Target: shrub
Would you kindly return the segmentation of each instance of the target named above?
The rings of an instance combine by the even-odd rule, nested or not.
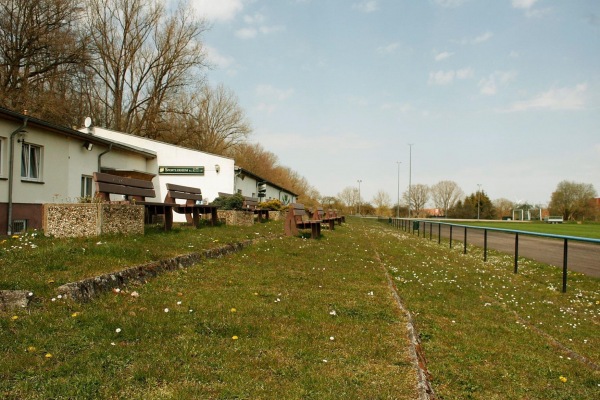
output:
[[[244,199],[242,195],[238,194],[235,194],[230,196],[220,196],[214,200],[211,204],[212,205],[216,206],[220,209],[227,210],[243,210],[243,205]]]
[[[259,203],[259,207],[262,209],[272,210],[275,211],[279,211],[283,209],[284,207],[280,200],[276,199],[272,199],[261,203]]]

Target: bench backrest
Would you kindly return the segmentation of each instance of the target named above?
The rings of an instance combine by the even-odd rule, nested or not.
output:
[[[166,186],[167,190],[167,194],[164,201],[166,203],[176,203],[176,200],[179,199],[186,200],[186,204],[189,205],[194,204],[198,201],[202,201],[202,194],[200,188],[190,187],[167,183]]]
[[[125,195],[127,199],[141,201],[145,201],[146,196],[150,198],[155,197],[155,190],[152,182],[139,179],[124,177],[105,173],[93,172],[93,178],[96,188],[96,197],[100,198],[105,201],[110,201],[110,194]]]
[[[295,221],[299,222],[303,221],[303,217],[307,216],[304,205],[299,203],[291,203],[289,206],[289,213],[293,216]]]
[[[324,218],[325,213],[322,207],[316,207],[313,213],[313,219],[320,220]]]

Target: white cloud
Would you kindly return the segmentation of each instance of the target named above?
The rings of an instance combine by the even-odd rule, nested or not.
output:
[[[435,3],[440,6],[448,8],[453,8],[458,7],[465,3],[468,0],[435,0]]]
[[[473,77],[474,73],[473,68],[467,67],[469,68],[458,69],[460,70],[454,70],[430,72],[428,82],[429,85],[440,85],[438,86],[448,85],[453,83],[455,79],[462,80],[467,79]]]
[[[216,66],[220,68],[228,68],[233,65],[234,61],[232,57],[222,55],[214,48],[209,46],[205,46],[204,48],[206,52],[207,58],[209,63]]]
[[[507,111],[511,112],[520,111],[524,111],[532,109],[559,110],[576,110],[583,109],[585,105],[585,93],[587,90],[587,84],[583,83],[571,88],[554,88],[539,94],[528,100],[513,103]]]
[[[512,0],[512,5],[514,8],[525,9],[529,9],[539,0]]]
[[[253,27],[249,27],[247,28],[243,28],[236,31],[235,34],[238,38],[245,39],[252,39],[256,37],[258,33],[257,29]]]
[[[470,68],[465,68],[457,70],[456,73],[456,78],[459,79],[465,79],[473,77],[474,73],[473,69],[469,67]]]
[[[400,43],[396,42],[383,46],[381,46],[377,48],[377,52],[380,54],[391,54],[395,52],[396,52],[400,45]]]
[[[362,12],[369,13],[379,10],[378,0],[364,0],[359,3],[355,3],[352,7],[354,9],[358,10]]]
[[[477,44],[485,42],[489,40],[494,35],[490,32],[488,31],[478,36],[474,39],[472,41],[473,44]]]
[[[294,89],[280,89],[268,84],[264,84],[256,86],[256,92],[257,96],[271,100],[283,101],[291,97],[294,93]]]
[[[273,26],[269,26],[264,24],[267,19],[263,14],[257,12],[251,15],[244,15],[244,22],[248,25],[244,28],[240,29],[235,32],[235,34],[238,38],[245,39],[254,39],[260,34],[264,35],[268,35],[283,31],[285,30],[285,27],[280,25]]]
[[[454,53],[450,53],[450,52],[445,51],[443,52],[442,52],[435,54],[434,58],[436,62],[438,62],[446,59],[452,56],[453,56]]]
[[[450,84],[454,81],[455,75],[455,71],[451,70],[449,71],[444,71],[430,72],[429,77],[428,84],[433,85],[446,85]]]
[[[191,6],[195,9],[199,16],[211,21],[227,21],[233,19],[237,14],[243,10],[243,0],[221,0],[217,1],[213,0],[195,0],[190,2]]]
[[[488,76],[490,77],[481,79],[479,82],[480,92],[485,95],[496,95],[499,85],[504,85],[513,80],[517,75],[515,71],[496,71]]]

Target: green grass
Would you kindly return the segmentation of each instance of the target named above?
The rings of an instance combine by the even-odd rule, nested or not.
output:
[[[170,233],[154,231],[145,236],[128,239],[116,236],[90,240],[27,238],[36,248],[12,238],[2,245],[3,285],[20,286],[12,281],[41,285],[36,301],[29,310],[0,314],[0,397],[9,399],[86,398],[171,399],[300,399],[416,399],[416,377],[408,352],[406,319],[395,303],[385,274],[390,275],[405,306],[411,311],[420,336],[435,392],[442,399],[596,399],[600,393],[600,372],[583,361],[600,364],[600,280],[571,273],[568,294],[559,293],[560,270],[523,259],[518,276],[512,273],[512,256],[492,253],[484,264],[480,249],[451,249],[373,221],[350,219],[348,223],[318,240],[272,237],[282,232],[282,222],[271,222],[250,228],[219,227],[196,230],[183,228]],[[118,293],[106,293],[90,303],[76,303],[62,299],[51,300],[55,286],[46,283],[58,276],[64,280],[115,270],[163,256],[181,254],[204,247],[257,236],[270,237],[238,253],[159,276],[145,285],[125,287]],[[72,254],[80,258],[65,267]]]
[[[600,239],[600,224],[596,223],[592,223],[578,224],[574,223],[552,224],[541,222],[513,222],[483,221],[479,222],[467,221],[464,222],[458,221],[457,224],[475,226],[525,231],[532,232],[550,234],[571,236]]]

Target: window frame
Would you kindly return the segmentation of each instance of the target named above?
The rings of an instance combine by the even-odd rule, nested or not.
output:
[[[22,144],[21,165],[21,181],[42,182],[43,176],[43,147],[35,144],[23,142]],[[37,176],[32,176],[31,171],[32,173],[31,165],[32,167],[31,152],[34,149],[36,155],[35,164],[35,171],[37,172]]]
[[[88,198],[93,198],[94,196],[94,189],[93,178],[92,176],[83,174],[81,177],[81,198],[84,199],[90,197]]]

